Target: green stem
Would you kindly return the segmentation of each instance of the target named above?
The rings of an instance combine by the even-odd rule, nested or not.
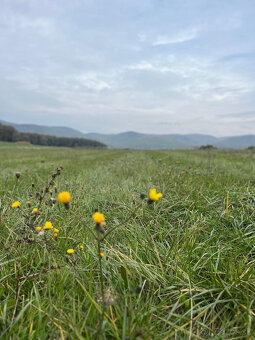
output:
[[[102,267],[102,259],[100,253],[101,255],[101,240],[98,240],[98,251],[99,261],[99,265],[100,273],[99,271],[100,277],[100,285],[101,291],[102,307],[102,311],[100,319],[99,327],[98,332],[98,339],[103,338],[103,324],[105,309],[105,305],[104,288],[103,272]]]

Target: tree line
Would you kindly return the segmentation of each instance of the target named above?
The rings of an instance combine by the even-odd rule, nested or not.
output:
[[[71,147],[94,148],[106,148],[105,144],[92,140],[80,138],[75,138],[59,137],[47,135],[43,135],[34,133],[21,133],[11,126],[0,124],[0,141],[13,142],[27,142],[31,144],[48,146],[67,147]]]

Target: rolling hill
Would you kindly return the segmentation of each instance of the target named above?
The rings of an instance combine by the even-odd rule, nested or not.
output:
[[[81,138],[85,138],[83,133],[79,131],[72,128],[55,126],[47,126],[31,124],[20,124],[9,122],[5,122],[7,121],[0,120],[0,124],[1,123],[5,125],[9,125],[15,128],[18,132],[35,133],[46,135],[51,135],[59,137],[66,137]]]
[[[28,132],[49,135],[53,135],[59,137],[68,137],[92,139],[105,144],[110,148],[131,149],[146,149],[150,150],[157,149],[190,149],[209,144],[221,149],[244,149],[250,146],[255,146],[255,135],[231,136],[218,138],[210,135],[198,134],[188,134],[184,135],[180,134],[166,134],[162,135],[146,134],[131,131],[115,134],[83,133],[75,129],[67,127],[62,127],[54,126],[56,127],[30,124],[19,124],[2,121],[0,120],[1,123],[13,126],[18,132]]]

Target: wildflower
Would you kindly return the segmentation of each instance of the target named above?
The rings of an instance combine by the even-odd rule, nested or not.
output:
[[[36,231],[41,231],[42,230],[42,226],[38,226],[36,229],[38,230]]]
[[[58,233],[59,231],[59,229],[55,228],[54,231],[54,233]]]
[[[66,191],[67,192],[60,192],[58,196],[58,198],[59,202],[63,203],[66,209],[69,209],[69,204],[71,197],[70,193]]]
[[[162,193],[157,193],[156,189],[151,189],[149,193],[149,198],[148,202],[151,203],[154,201],[156,201],[163,196]]]
[[[54,187],[55,192],[57,192],[57,186],[55,184]]]
[[[17,179],[19,179],[21,175],[21,173],[20,172],[16,172],[15,175]]]
[[[53,191],[51,190],[49,190],[49,192],[52,196]]]
[[[68,249],[67,252],[69,254],[73,254],[74,253],[74,249]]]
[[[79,246],[81,250],[82,249],[85,247],[82,245]]]
[[[98,224],[99,224],[105,221],[105,218],[103,214],[97,211],[97,213],[96,211],[93,215],[93,218],[97,225]]]
[[[33,211],[34,214],[38,214],[39,212],[40,211],[36,208],[34,208]]]
[[[44,228],[45,230],[52,229],[53,229],[53,226],[51,222],[50,221],[46,221],[48,222],[45,222]]]
[[[53,235],[56,239],[58,237],[58,233],[56,232],[55,231]]]
[[[12,208],[16,208],[20,207],[20,202],[19,201],[15,201],[12,205]]]
[[[31,201],[28,201],[27,203],[30,208],[31,205]]]
[[[104,253],[101,253],[99,254],[101,259],[102,258],[104,257]]]

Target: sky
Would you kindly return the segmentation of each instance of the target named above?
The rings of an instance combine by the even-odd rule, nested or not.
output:
[[[10,122],[73,127],[83,132],[116,133],[127,131],[161,134],[174,133],[198,133],[225,136],[255,133],[255,0],[68,0],[0,0],[0,118]]]

